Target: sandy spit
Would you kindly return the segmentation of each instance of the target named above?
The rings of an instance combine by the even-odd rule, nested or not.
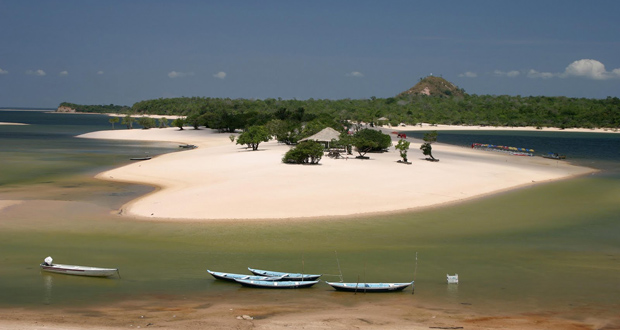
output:
[[[409,139],[412,143],[409,152],[410,165],[399,163],[400,156],[392,146],[388,152],[368,154],[369,160],[356,159],[354,154],[336,160],[325,155],[318,166],[283,165],[281,159],[290,147],[273,141],[260,144],[259,150],[252,151],[230,141],[230,134],[220,134],[208,129],[187,129],[167,128],[144,130],[114,130],[89,133],[79,136],[84,138],[165,141],[194,144],[199,148],[159,156],[147,161],[138,162],[98,174],[99,179],[145,184],[160,187],[157,191],[133,201],[122,207],[121,214],[152,220],[160,219],[190,221],[201,221],[231,219],[286,219],[315,218],[402,211],[460,201],[527,185],[589,173],[594,170],[540,157],[522,157],[439,144],[434,145],[433,154],[440,162],[427,162],[418,147],[422,141]]]

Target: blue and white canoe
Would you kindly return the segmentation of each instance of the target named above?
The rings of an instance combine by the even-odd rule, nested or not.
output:
[[[313,281],[318,279],[323,274],[313,274],[291,273],[282,272],[263,270],[255,269],[247,267],[249,271],[256,275],[263,276],[277,277],[282,276],[284,281]]]
[[[284,289],[304,288],[308,288],[318,283],[320,280],[311,280],[313,281],[306,280],[292,281],[288,280],[282,281],[262,281],[254,280],[238,279],[234,280],[244,286],[256,288]]]
[[[278,277],[272,276],[261,276],[241,274],[230,273],[218,272],[207,270],[207,272],[217,279],[235,282],[236,279],[252,280],[265,281],[279,281],[283,279],[282,275]]]
[[[340,291],[357,292],[384,292],[401,291],[414,283],[413,281],[406,283],[354,283],[332,282],[326,282],[327,284]]]

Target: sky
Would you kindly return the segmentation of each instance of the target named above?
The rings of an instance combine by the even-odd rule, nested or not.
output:
[[[0,107],[56,107],[61,103],[131,105],[141,100],[187,96],[258,99],[359,99],[392,97],[410,88],[426,75],[441,76],[471,94],[488,95],[557,96],[595,98],[620,97],[620,1],[529,0],[511,1],[496,0],[368,1],[364,0],[258,1],[229,0],[223,1],[95,0],[0,0]]]

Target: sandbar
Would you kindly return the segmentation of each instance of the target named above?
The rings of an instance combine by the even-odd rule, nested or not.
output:
[[[517,131],[556,132],[578,132],[582,133],[586,132],[593,133],[620,133],[620,129],[616,128],[567,128],[545,127],[523,126],[484,126],[474,125],[470,126],[466,125],[445,125],[437,124],[421,123],[417,125],[388,126],[391,130],[398,131],[431,131],[435,130],[440,131]]]
[[[291,147],[274,141],[261,143],[257,152],[230,141],[231,133],[218,133],[209,129],[191,129],[165,128],[143,130],[137,129],[99,131],[78,136],[84,138],[161,141],[171,141],[183,144],[194,144],[199,148],[160,155],[150,160],[137,162],[98,174],[99,179],[143,184],[159,187],[156,191],[126,204],[117,212],[123,215],[144,219],[181,221],[293,219],[341,217],[406,211],[456,202],[533,184],[591,173],[594,169],[572,165],[567,162],[535,157],[516,156],[436,143],[433,147],[433,154],[440,162],[427,162],[418,147],[423,141],[410,138],[409,165],[397,162],[401,159],[394,147],[383,153],[369,153],[367,160],[355,159],[356,153],[337,159],[324,156],[318,165],[287,165],[280,160]],[[396,134],[391,134],[395,144]]]

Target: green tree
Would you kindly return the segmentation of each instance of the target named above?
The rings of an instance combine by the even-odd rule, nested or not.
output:
[[[431,132],[425,133],[423,139],[426,142],[422,144],[420,148],[425,156],[429,156],[431,161],[438,161],[438,159],[435,159],[432,154],[432,146],[431,144],[437,141],[437,131],[433,131]]]
[[[161,128],[165,128],[169,126],[169,120],[167,118],[163,117],[162,117],[158,119],[158,127]]]
[[[305,164],[318,164],[321,159],[323,155],[323,146],[321,143],[314,141],[303,141],[296,146],[290,149],[285,155],[282,159],[282,163]]]
[[[114,116],[109,119],[109,121],[112,125],[112,129],[114,129],[114,124],[119,122],[120,120],[120,118]]]
[[[179,128],[179,130],[183,130],[183,127],[185,123],[185,120],[182,118],[177,118],[172,121],[172,126]]]
[[[137,123],[145,129],[149,129],[155,127],[156,127],[156,122],[154,118],[148,117],[141,117],[137,119]]]
[[[238,136],[236,144],[245,144],[249,146],[254,150],[257,150],[260,143],[269,141],[271,136],[267,130],[264,126],[251,126]]]
[[[400,139],[396,146],[394,147],[398,150],[399,150],[400,155],[405,163],[408,163],[407,154],[410,144],[410,142],[404,139]]]
[[[134,118],[129,114],[128,114],[122,119],[121,124],[126,125],[126,126],[128,129],[132,129],[133,127],[133,123],[135,122],[135,118]]]
[[[359,154],[358,158],[366,158],[365,154],[371,151],[381,151],[388,148],[391,144],[391,137],[377,130],[371,129],[362,129],[356,133],[352,138],[352,144],[355,148],[355,149]]]

